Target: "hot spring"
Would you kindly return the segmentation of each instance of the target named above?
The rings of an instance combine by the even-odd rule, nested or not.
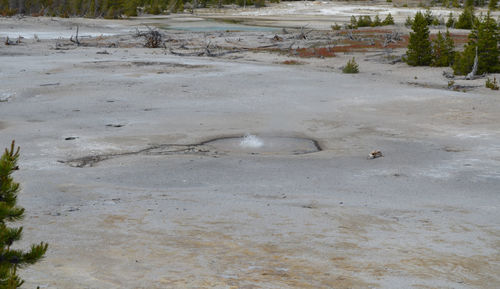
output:
[[[271,154],[291,155],[306,154],[320,151],[321,149],[317,141],[308,138],[298,137],[274,136],[260,136],[249,134],[237,137],[223,137],[211,140],[204,143],[205,145],[209,145],[220,152],[235,153],[272,155]]]

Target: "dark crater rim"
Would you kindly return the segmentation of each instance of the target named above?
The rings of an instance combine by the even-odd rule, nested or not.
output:
[[[145,148],[139,150],[133,151],[91,155],[76,158],[72,158],[65,161],[58,161],[67,164],[72,167],[76,167],[80,168],[87,167],[92,167],[98,163],[109,159],[134,155],[171,155],[194,154],[204,155],[217,154],[217,150],[213,152],[205,147],[213,147],[212,143],[223,140],[235,140],[244,138],[247,134],[236,134],[234,135],[224,135],[207,139],[198,143],[186,144],[178,144],[174,143],[170,144],[154,144],[149,145]],[[258,137],[265,138],[273,138],[292,139],[311,142],[315,149],[314,151],[307,151],[289,155],[300,155],[316,153],[322,151],[323,149],[319,141],[305,136],[292,136],[280,135],[260,134],[262,135],[254,134]]]

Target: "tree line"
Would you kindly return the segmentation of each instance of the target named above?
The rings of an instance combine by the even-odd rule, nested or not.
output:
[[[216,7],[221,7],[225,5],[235,4],[241,6],[254,6],[258,7],[265,6],[265,0],[0,0],[0,15],[5,16],[11,16],[19,14],[38,16],[49,16],[68,17],[72,16],[83,17],[101,17],[111,19],[138,15],[138,13],[159,14],[170,12],[174,13],[183,10],[186,3],[191,7],[200,8],[204,8],[209,6]],[[270,2],[279,2],[279,0],[273,0]]]
[[[496,21],[492,18],[489,12],[484,16],[475,17],[473,20],[472,29],[468,37],[468,42],[461,53],[454,50],[454,43],[448,31],[443,35],[439,32],[435,40],[430,41],[428,23],[424,15],[419,11],[413,19],[412,28],[413,32],[410,33],[409,44],[405,59],[408,64],[414,66],[451,66],[457,75],[464,75],[472,71],[476,61],[477,63],[477,74],[490,73],[496,73],[500,72],[500,52],[499,45],[500,41],[499,26]]]

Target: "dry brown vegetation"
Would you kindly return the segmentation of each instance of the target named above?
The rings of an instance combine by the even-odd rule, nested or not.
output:
[[[283,63],[281,64],[290,65],[298,65],[303,64],[303,63],[296,60],[286,60],[280,63]]]

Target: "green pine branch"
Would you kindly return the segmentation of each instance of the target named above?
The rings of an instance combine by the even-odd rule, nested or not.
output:
[[[7,226],[7,222],[13,222],[21,220],[24,216],[24,208],[17,206],[17,195],[20,190],[20,185],[13,180],[12,176],[13,172],[19,169],[17,162],[19,158],[19,147],[15,148],[15,144],[13,140],[10,149],[5,150],[4,154],[0,158],[0,289],[12,289],[19,288],[24,282],[18,275],[17,270],[24,268],[41,260],[44,256],[48,248],[48,244],[43,242],[37,245],[31,245],[30,249],[26,252],[19,249],[12,249],[11,246],[22,238],[23,227],[11,228]]]

